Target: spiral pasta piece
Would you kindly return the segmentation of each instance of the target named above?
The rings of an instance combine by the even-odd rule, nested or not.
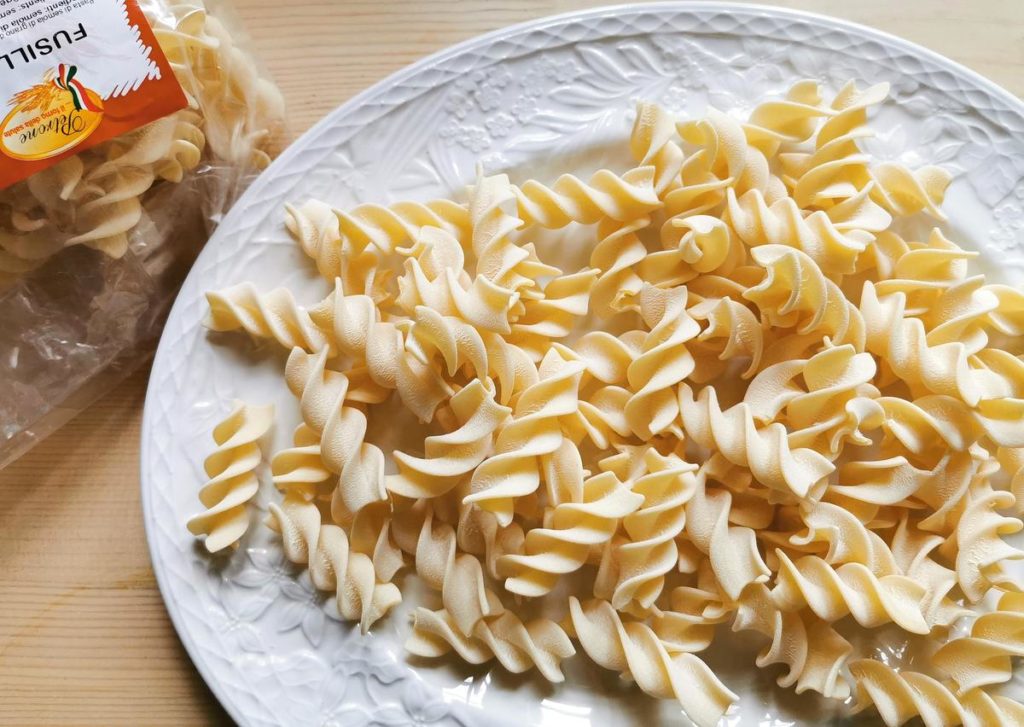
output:
[[[874,705],[886,727],[898,727],[914,717],[920,716],[926,727],[955,727],[960,724],[966,727],[1016,727],[1024,723],[1024,706],[1005,697],[988,695],[978,688],[958,697],[949,687],[924,674],[906,671],[899,672],[878,661],[863,658],[851,663],[850,670],[856,684],[857,712]]]
[[[1024,447],[1000,447],[997,452],[998,460],[1009,476],[1009,489],[1015,498],[1018,509],[1024,506]]]
[[[568,361],[553,349],[545,357],[540,366],[540,380],[519,395],[510,421],[500,430],[495,441],[494,453],[474,471],[471,482],[472,492],[463,500],[496,514],[499,524],[505,526],[511,522],[515,498],[530,494],[537,490],[540,479],[538,457],[556,452],[563,439],[559,418],[573,414],[578,409],[578,387],[584,368],[579,361]]]
[[[766,270],[764,281],[744,292],[744,297],[757,305],[763,316],[773,326],[796,329],[796,333],[828,335],[833,343],[850,343],[859,351],[865,348],[865,316],[849,301],[836,284],[826,277],[810,257],[795,248],[779,245],[763,245],[751,249],[751,256],[757,264]]]
[[[674,424],[679,414],[679,402],[674,388],[694,370],[694,360],[685,343],[700,333],[700,326],[686,312],[687,292],[685,287],[666,291],[647,285],[641,291],[641,313],[651,332],[644,338],[640,353],[627,368],[627,380],[633,393],[626,405],[625,411],[626,419],[634,433],[641,438],[650,438]]]
[[[470,219],[466,207],[448,200],[441,199],[424,203],[404,201],[385,206],[374,204],[364,204],[347,211],[337,210],[341,251],[321,248],[312,250],[311,256],[317,261],[318,268],[333,269],[329,262],[331,257],[340,258],[341,254],[350,250],[357,253],[371,246],[385,254],[393,253],[409,242],[414,241],[423,227],[435,227],[445,231],[460,240],[468,240],[470,235]]]
[[[169,12],[152,12],[154,8],[148,8],[147,18],[191,104],[203,109],[209,146],[217,157],[263,170],[271,159],[266,148],[283,116],[283,100],[274,85],[254,71],[252,58],[237,46],[231,35],[216,16],[208,14],[203,7],[188,3],[175,3],[166,8]]]
[[[782,663],[788,671],[778,677],[777,683],[784,688],[794,686],[797,694],[811,690],[833,699],[844,700],[850,695],[849,686],[842,677],[841,671],[853,649],[852,645],[828,624],[803,613],[780,610],[765,585],[757,583],[748,587],[741,596],[732,627],[733,631],[753,630],[772,640],[757,656],[756,665],[761,668]]]
[[[879,577],[861,563],[847,563],[835,568],[816,556],[805,556],[793,561],[782,551],[778,549],[779,570],[772,597],[784,610],[797,610],[806,606],[818,617],[831,623],[849,614],[861,625],[870,629],[891,621],[911,633],[926,634],[931,630],[921,610],[921,602],[925,594],[925,587],[910,578],[896,574]]]
[[[598,270],[586,269],[575,273],[556,278],[545,285],[542,298],[524,301],[522,316],[513,324],[509,342],[526,352],[535,360],[539,361],[546,352],[552,341],[564,338],[571,333],[577,320],[588,313],[591,289],[598,275]]]
[[[730,298],[706,298],[688,309],[689,315],[698,322],[706,321],[707,325],[688,347],[695,359],[695,368],[690,378],[698,383],[705,383],[719,376],[732,360],[749,359],[751,364],[739,375],[743,379],[749,379],[759,370],[764,347],[764,328],[748,307]]]
[[[957,683],[961,693],[977,688],[1008,682],[1012,676],[1011,657],[1024,656],[1024,602],[1019,594],[1004,594],[1000,600],[996,611],[982,615],[973,622],[969,636],[953,639],[941,646],[932,657],[932,663]]]
[[[461,245],[453,236],[439,229],[427,227],[421,232],[405,263],[406,272],[399,280],[398,305],[410,315],[420,306],[425,306],[441,315],[459,317],[481,330],[507,334],[511,331],[509,313],[519,302],[520,292],[500,286],[483,275],[478,275],[471,280],[463,268],[464,255]]]
[[[940,220],[946,219],[940,209],[946,190],[952,179],[952,175],[946,170],[936,166],[929,165],[913,170],[894,162],[885,162],[869,169],[874,185],[872,189],[875,200],[896,216],[903,217],[923,211]]]
[[[679,556],[676,541],[686,524],[686,505],[696,490],[697,481],[693,474],[697,467],[673,455],[663,456],[653,446],[642,449],[642,473],[635,477],[628,469],[630,458],[619,455],[602,461],[601,466],[622,479],[632,479],[632,492],[643,498],[638,509],[622,517],[622,530],[626,538],[613,547],[617,573],[610,600],[614,609],[625,610],[633,602],[642,609],[649,609],[662,592],[666,574],[678,566]]]
[[[278,490],[295,499],[311,501],[324,493],[325,486],[333,487],[333,475],[324,463],[321,454],[319,433],[302,422],[296,429],[293,436],[293,446],[276,453],[271,462],[273,481]]]
[[[472,382],[453,396],[450,403],[460,426],[449,433],[428,437],[425,442],[425,457],[418,458],[397,450],[393,454],[399,469],[399,474],[386,476],[386,485],[389,491],[411,498],[432,498],[441,496],[452,490],[461,480],[471,474],[490,452],[494,434],[512,412],[509,408],[496,403],[493,392],[479,380]]]
[[[273,406],[252,406],[236,400],[229,415],[214,428],[213,435],[217,448],[204,462],[204,469],[209,479],[200,490],[199,499],[206,510],[188,520],[187,527],[194,535],[205,536],[204,545],[209,552],[213,553],[228,547],[235,547],[248,528],[249,522],[248,504],[255,496],[259,487],[259,481],[254,471],[261,461],[260,439],[270,430],[273,417]]]
[[[976,406],[982,397],[982,390],[968,362],[969,350],[959,341],[943,343],[933,346],[929,345],[924,324],[918,319],[905,316],[906,296],[899,292],[880,298],[873,284],[869,281],[864,284],[860,307],[861,313],[866,324],[866,337],[868,350],[884,359],[902,380],[918,383],[934,393],[945,394],[961,399],[969,406]]]
[[[261,295],[252,283],[245,282],[226,289],[205,294],[210,308],[206,324],[209,329],[216,331],[244,330],[256,338],[271,338],[288,350],[298,347],[308,352],[315,352],[331,345],[325,335],[313,322],[308,312],[298,305],[288,289],[278,288]]]
[[[515,210],[516,201],[507,175],[484,176],[479,173],[476,182],[470,193],[471,246],[476,259],[476,273],[500,287],[527,295],[533,293],[536,278],[545,275],[556,275],[561,271],[538,261],[532,247],[518,245],[512,237],[514,233],[524,222],[506,209]]]
[[[746,132],[737,120],[713,108],[709,108],[704,118],[698,121],[683,122],[677,125],[677,131],[683,140],[698,147],[699,151],[690,157],[682,169],[683,187],[666,196],[666,211],[676,216],[689,207],[694,215],[694,199],[719,200],[726,186],[731,186],[740,194],[751,189],[760,190],[773,200],[786,194],[783,182],[772,174],[765,154],[755,146],[748,143]],[[696,181],[699,186],[695,189],[686,190],[688,179]]]
[[[837,223],[824,211],[816,211],[805,217],[792,198],[784,197],[769,206],[759,190],[751,190],[738,197],[732,188],[727,193],[727,220],[741,240],[750,247],[775,244],[790,246],[804,252],[827,275],[839,276],[855,272],[858,258],[875,238],[871,231],[860,227],[844,228],[843,222]],[[862,212],[858,223],[881,229],[887,227],[891,218],[879,207],[876,212]]]
[[[463,636],[469,636],[478,622],[486,616],[496,615],[493,602],[489,599],[480,562],[474,555],[457,552],[456,531],[451,525],[436,518],[431,503],[422,503],[415,506],[422,520],[416,540],[414,552],[416,572],[428,586],[441,593],[443,605],[452,622]]]
[[[637,233],[650,225],[649,217],[643,217],[627,223],[604,217],[598,224],[597,231],[598,240],[591,251],[589,265],[598,272],[591,291],[590,306],[593,312],[604,319],[629,308],[634,297],[639,293],[642,283],[634,267],[643,261],[648,253]]]
[[[828,551],[824,558],[825,562],[833,567],[848,563],[858,563],[866,567],[877,576],[883,576],[901,573],[891,550],[882,538],[868,528],[850,511],[831,503],[817,502],[801,507],[801,517],[807,532],[792,536],[789,542],[798,547],[818,542],[826,543]]]
[[[314,586],[319,590],[335,593],[338,612],[345,620],[358,621],[362,632],[366,633],[372,625],[401,601],[401,595],[395,584],[379,582],[370,557],[351,550],[346,532],[336,525],[322,524],[319,511],[314,504],[286,499],[281,505],[271,504],[268,519],[269,524],[281,534],[285,555],[290,562],[307,566]]]
[[[788,434],[784,426],[776,422],[758,428],[750,408],[742,402],[723,412],[719,407],[716,393],[712,387],[704,387],[696,400],[691,389],[686,383],[680,385],[678,392],[682,424],[687,434],[703,447],[717,450],[731,463],[749,468],[757,480],[774,489],[791,492],[801,497],[806,496],[813,486],[829,475],[836,467],[815,450],[788,447]]]
[[[464,367],[471,376],[486,377],[489,372],[487,346],[484,341],[484,335],[471,325],[459,318],[441,315],[425,306],[418,306],[413,320],[405,322],[405,348],[423,364],[433,369],[433,355],[439,353],[448,376],[453,376]]]
[[[700,552],[708,556],[710,567],[721,590],[729,599],[736,601],[749,584],[765,582],[771,574],[758,549],[754,531],[748,527],[731,525],[730,518],[734,498],[729,491],[709,486],[709,479],[727,479],[719,474],[723,468],[720,456],[714,456],[698,470],[694,491],[686,505],[687,535],[693,546]]]
[[[756,420],[770,422],[783,412],[790,431],[788,443],[791,448],[808,447],[832,457],[836,456],[847,439],[864,446],[871,442],[862,431],[877,428],[881,423],[882,409],[874,400],[879,391],[871,383],[876,373],[876,364],[870,354],[856,352],[853,345],[829,347],[805,360],[798,359],[766,367],[753,379],[744,396],[744,400]],[[802,378],[802,385],[795,382]]]
[[[581,502],[562,502],[554,508],[545,527],[532,529],[527,532],[522,554],[507,554],[498,561],[499,572],[506,573],[505,588],[510,592],[529,597],[541,596],[551,591],[562,576],[577,570],[584,564],[593,548],[608,542],[615,532],[622,518],[634,512],[643,501],[643,495],[631,491],[629,483],[622,483],[613,472],[604,472],[584,480]]]
[[[630,134],[629,145],[634,159],[641,167],[650,166],[654,168],[654,191],[660,197],[667,191],[677,186],[685,155],[676,140],[676,123],[671,114],[657,104],[642,101],[637,104],[635,120]]]
[[[575,650],[564,630],[553,621],[546,619],[537,619],[524,623],[510,611],[503,610],[494,593],[489,593],[492,612],[498,614],[478,621],[469,637],[459,632],[450,613],[444,610],[432,611],[421,607],[414,612],[413,631],[406,643],[407,650],[421,657],[439,657],[453,650],[465,661],[472,664],[480,664],[495,658],[501,666],[512,673],[522,673],[536,667],[543,677],[552,682],[562,682],[561,661],[575,654]]]
[[[348,378],[342,373],[325,369],[326,350],[310,355],[295,347],[289,357],[285,372],[285,378],[291,392],[299,398],[303,419],[306,425],[321,435],[321,460],[330,471],[340,476],[332,504],[332,515],[336,522],[347,522],[366,506],[388,499],[384,483],[384,454],[379,448],[365,441],[367,422],[365,413],[345,403],[349,388]]]
[[[298,206],[286,204],[286,227],[305,254],[316,262],[320,274],[327,280],[341,279],[343,290],[369,295],[377,299],[381,296],[376,285],[380,280],[380,256],[374,247],[358,251],[343,248],[338,216],[333,208],[321,201],[311,199]]]
[[[335,279],[335,290],[323,301],[310,311],[310,317],[318,327],[333,334],[333,341],[339,351],[365,364],[371,380],[384,392],[377,401],[386,398],[386,390],[397,389],[404,403],[423,421],[429,421],[438,405],[451,395],[451,390],[434,369],[414,356],[406,355],[403,334],[396,323],[383,319],[373,299],[365,295],[346,295],[340,279]]]
[[[1014,505],[1014,497],[1010,493],[989,491],[972,496],[956,528],[958,550],[956,556],[956,570],[959,585],[971,603],[976,602],[993,586],[1017,590],[1016,582],[1012,575],[1005,572],[1002,567],[1007,561],[1024,559],[1024,552],[1005,542],[1001,537],[1019,532],[1024,528],[1024,522],[1017,518],[1000,515],[996,510],[1008,508]]]
[[[560,176],[550,188],[534,180],[527,181],[520,187],[512,186],[518,204],[518,215],[526,224],[556,229],[573,222],[592,224],[606,218],[624,221],[636,219],[661,206],[654,188],[655,169],[651,167],[638,167],[620,177],[607,170],[599,170],[586,183],[570,174]]]
[[[705,568],[700,568],[697,587],[683,586],[674,588],[670,593],[668,606],[664,611],[655,604],[651,609],[651,628],[670,654],[681,653],[697,653],[709,647],[713,642],[717,625],[728,620],[730,607],[721,602],[721,594],[704,582],[709,571]],[[647,613],[641,612],[635,616],[642,617]]]
[[[677,699],[688,718],[701,727],[713,727],[737,698],[697,656],[689,653],[670,654],[651,628],[639,622],[623,622],[618,613],[607,601],[594,600],[582,603],[573,596],[569,602],[572,625],[582,648],[594,662],[603,667],[633,679],[644,692],[660,699]]]
[[[925,585],[926,591],[922,604],[922,610],[929,624],[949,625],[967,613],[953,604],[947,596],[956,585],[956,573],[930,557],[946,541],[943,537],[921,530],[919,522],[914,526],[905,516],[900,522],[890,544],[893,557],[900,572]]]
[[[812,80],[801,80],[791,86],[784,99],[764,101],[754,108],[743,128],[748,143],[758,148],[769,158],[774,157],[780,146],[799,144],[810,139],[817,129],[818,121],[833,112],[823,104],[819,83]]]

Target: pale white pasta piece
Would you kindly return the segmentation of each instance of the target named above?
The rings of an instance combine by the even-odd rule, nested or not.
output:
[[[315,352],[330,345],[326,336],[313,322],[307,310],[298,305],[290,291],[285,288],[278,288],[261,295],[252,283],[245,282],[222,290],[206,294],[210,312],[204,324],[212,331],[244,330],[256,338],[271,338],[288,350],[298,347],[308,352]]]
[[[415,457],[400,451],[393,452],[400,473],[386,476],[386,485],[389,491],[411,498],[432,498],[441,496],[452,490],[464,477],[470,474],[490,454],[494,435],[511,413],[510,409],[495,402],[494,395],[480,380],[475,380],[452,397],[450,404],[458,420],[459,428],[447,433],[428,437],[425,442],[425,458]]]
[[[706,195],[716,190],[722,195],[726,186],[734,188],[739,195],[751,189],[759,190],[773,201],[785,195],[785,188],[781,180],[771,173],[767,157],[761,150],[749,144],[743,127],[738,120],[711,107],[702,120],[682,122],[677,125],[678,133],[684,141],[701,149],[687,160],[682,169],[683,187],[666,196],[665,205],[667,213],[677,216],[688,210],[692,215],[698,211],[693,205],[693,197]],[[686,190],[688,178],[698,183],[697,189]],[[718,195],[712,195],[708,201],[719,199]]]
[[[927,634],[931,628],[920,609],[926,588],[913,579],[897,574],[877,576],[867,567],[859,563],[848,563],[834,567],[816,556],[805,556],[793,561],[782,550],[775,552],[780,562],[776,585],[772,590],[773,600],[786,610],[798,610],[806,606],[818,617],[831,623],[849,614],[862,626],[870,628],[891,622],[912,633]]]
[[[533,294],[537,278],[546,275],[557,275],[562,271],[543,264],[538,260],[532,247],[520,246],[513,237],[513,233],[525,223],[515,215],[516,199],[507,175],[483,176],[479,171],[476,181],[470,192],[469,212],[471,227],[471,248],[476,258],[476,274],[485,278],[496,286],[525,295]]]
[[[550,228],[560,228],[572,222],[592,224],[606,218],[624,221],[635,219],[662,206],[653,187],[655,171],[653,167],[637,167],[621,177],[607,170],[599,170],[586,182],[567,174],[560,177],[549,187],[533,180],[512,188],[518,203],[518,216],[527,224]]]
[[[1018,508],[1024,507],[1024,447],[1000,447],[997,453],[999,461],[1009,477],[1009,487],[1016,500],[1016,504]]]
[[[497,564],[504,554],[521,552],[525,538],[522,526],[517,521],[504,526],[500,525],[496,516],[492,513],[470,504],[459,503],[456,533],[458,546],[464,551],[480,558],[489,576],[497,580],[501,578]]]
[[[850,670],[856,684],[857,712],[874,705],[886,727],[898,727],[917,715],[927,727],[940,727],[962,725],[966,727],[1015,727],[1024,723],[1024,706],[1003,696],[990,696],[978,688],[958,697],[951,688],[924,674],[908,671],[897,671],[878,661],[863,659],[851,662]]]
[[[609,542],[621,519],[636,511],[644,499],[643,495],[632,491],[630,482],[622,482],[613,472],[602,472],[583,481],[580,501],[565,501],[555,506],[545,527],[531,529],[526,534],[522,554],[507,554],[498,561],[498,572],[506,574],[505,589],[513,593],[529,597],[541,596],[551,591],[562,577],[577,570],[584,564],[593,548]]]
[[[578,387],[584,368],[579,362],[565,360],[557,351],[551,350],[540,364],[540,380],[519,396],[510,421],[497,434],[494,453],[473,472],[471,493],[463,500],[494,513],[502,526],[511,523],[514,499],[535,492],[540,482],[538,457],[553,453],[561,443],[562,436],[559,418],[572,414],[578,407]]]
[[[470,324],[455,316],[443,316],[424,306],[417,306],[412,321],[404,321],[404,344],[407,351],[413,355],[423,364],[433,370],[433,359],[435,354],[439,354],[449,377],[453,376],[461,369],[465,368],[469,374],[479,377],[486,377],[489,372],[487,349],[483,334]],[[367,337],[367,346],[371,345],[370,340],[373,335],[372,331]]]
[[[288,359],[285,372],[285,378],[289,388],[300,401],[303,420],[312,430],[321,434],[321,460],[331,472],[340,475],[332,505],[332,514],[336,522],[347,522],[364,507],[388,499],[384,481],[384,454],[379,448],[365,441],[367,423],[366,414],[346,402],[350,383],[345,374],[325,369],[327,354],[325,349],[316,354],[308,354],[295,347]]]
[[[758,148],[769,158],[774,157],[782,145],[790,146],[807,141],[816,132],[819,120],[831,114],[832,110],[823,104],[819,83],[813,80],[801,80],[791,86],[784,99],[764,101],[755,107],[744,127],[747,143]]]
[[[773,326],[795,329],[797,333],[828,336],[833,343],[850,343],[859,351],[865,348],[865,316],[845,296],[838,286],[826,277],[810,257],[795,248],[779,245],[763,245],[751,249],[752,259],[766,271],[764,281],[744,292],[744,297],[757,305],[764,318]]]
[[[572,626],[583,650],[599,665],[633,680],[644,692],[661,699],[678,699],[688,718],[701,727],[714,727],[733,701],[738,699],[697,656],[687,653],[671,655],[650,627],[638,622],[623,622],[617,611],[606,601],[593,600],[582,603],[573,596],[569,601]]]
[[[327,280],[342,279],[342,289],[350,292],[368,295],[377,299],[377,285],[381,276],[379,269],[381,261],[376,248],[370,247],[358,252],[350,248],[343,249],[340,226],[336,211],[324,202],[311,199],[299,206],[285,204],[286,226],[293,238],[307,256],[315,260],[320,274]]]
[[[598,274],[595,269],[585,269],[575,273],[555,278],[546,285],[540,299],[523,301],[523,313],[511,327],[509,342],[528,353],[533,360],[539,361],[546,352],[552,341],[564,338],[572,332],[578,319],[586,315],[589,307],[590,293]]]
[[[676,123],[671,114],[657,104],[642,101],[637,104],[635,120],[630,135],[629,146],[634,159],[640,166],[650,166],[654,168],[654,191],[660,196],[679,185],[679,179],[685,155],[677,142]]]
[[[271,462],[273,481],[278,490],[295,499],[310,501],[324,494],[325,487],[334,488],[334,476],[323,462],[320,446],[321,439],[320,434],[302,422],[296,429],[293,436],[293,446],[277,452]]]
[[[333,341],[339,351],[365,364],[371,380],[383,390],[397,389],[404,403],[423,421],[429,421],[438,405],[451,396],[451,389],[434,369],[414,356],[405,354],[404,335],[396,323],[384,319],[373,299],[365,295],[346,295],[339,277],[333,292],[310,311],[311,319],[323,330],[331,332]]]
[[[630,364],[627,370],[627,378],[632,395],[626,405],[625,411],[626,419],[634,433],[642,439],[649,438],[675,425],[679,414],[679,402],[674,389],[692,372],[696,364],[685,343],[700,333],[699,324],[686,312],[687,290],[683,287],[667,291],[647,285],[643,288],[640,298],[641,315],[651,332],[644,337],[640,353]]]
[[[760,367],[765,341],[764,328],[752,311],[746,306],[728,297],[720,298],[706,298],[688,309],[689,315],[698,322],[705,321],[707,325],[688,347],[695,360],[695,369],[689,378],[698,383],[705,383],[720,376],[732,361],[738,358],[749,359],[750,364],[740,375],[744,380],[752,377]]]
[[[891,551],[900,571],[925,586],[926,590],[921,609],[930,625],[949,625],[968,613],[965,609],[955,605],[949,595],[957,585],[956,572],[937,562],[932,556],[945,541],[944,537],[918,529],[920,524],[912,524],[905,516],[901,521],[892,539]]]
[[[993,585],[1016,590],[1016,580],[1002,569],[1007,561],[1024,559],[1024,552],[1003,541],[1002,536],[1020,532],[1024,527],[1024,522],[1017,518],[1001,515],[995,510],[1011,507],[1014,503],[1013,495],[1005,492],[984,491],[972,497],[959,521],[956,531],[958,549],[956,557],[956,570],[959,585],[970,602],[978,602]]]
[[[601,461],[601,468],[615,474],[620,480],[632,482],[632,493],[643,497],[642,502],[636,510],[622,518],[623,540],[609,548],[606,560],[614,564],[614,582],[610,584],[608,599],[616,610],[623,611],[633,602],[642,610],[650,608],[663,590],[666,574],[678,566],[679,555],[676,541],[686,524],[686,505],[696,490],[697,481],[692,473],[698,468],[674,455],[663,456],[654,447],[640,447],[632,450],[625,449],[617,455]],[[596,594],[605,598],[604,593],[595,587]]]
[[[796,248],[808,255],[826,274],[839,276],[854,272],[859,257],[874,239],[871,228],[885,229],[892,218],[880,207],[868,212],[861,211],[856,221],[866,227],[848,227],[841,222],[837,223],[824,211],[816,211],[805,217],[792,199],[786,196],[769,206],[759,191],[751,190],[739,197],[730,188],[727,193],[727,220],[742,241],[751,247],[767,244],[781,244]],[[853,206],[860,201],[855,197],[842,204]],[[842,210],[832,213],[839,217]]]
[[[956,682],[961,692],[1007,682],[1012,676],[1011,656],[1024,656],[1024,599],[1020,593],[1006,593],[1000,599],[996,611],[979,616],[972,625],[969,635],[951,640],[942,645],[932,657],[932,663]]]
[[[598,223],[597,233],[598,239],[591,253],[590,266],[598,271],[591,293],[591,309],[600,317],[609,317],[628,308],[633,298],[639,293],[642,283],[634,267],[648,256],[647,249],[636,233],[650,225],[648,216],[629,222],[621,222],[606,217]]]
[[[764,584],[752,584],[741,596],[732,629],[736,631],[755,631],[770,639],[770,643],[757,656],[756,665],[761,668],[781,663],[789,670],[777,678],[778,685],[785,687],[795,686],[796,693],[812,690],[830,698],[842,700],[849,696],[851,690],[840,672],[853,650],[853,646],[827,623],[805,613],[780,610]]]
[[[206,510],[188,520],[187,527],[194,535],[203,536],[206,549],[213,553],[228,547],[235,547],[248,528],[250,516],[248,504],[258,492],[259,482],[255,470],[262,458],[260,441],[270,429],[273,419],[273,406],[252,406],[236,400],[229,415],[214,428],[213,436],[218,448],[204,461],[204,470],[209,478],[200,491],[199,498]]]
[[[294,563],[307,566],[314,585],[318,590],[335,592],[338,611],[342,618],[359,622],[363,634],[402,599],[397,586],[379,580],[370,557],[351,548],[344,530],[336,525],[322,523],[319,511],[315,504],[287,499],[281,506],[270,504],[269,525],[282,534],[282,544],[287,559]]]
[[[746,249],[727,223],[714,216],[701,214],[674,217],[663,225],[660,233],[663,250],[649,254],[638,266],[641,277],[646,281],[661,286],[671,284],[678,285],[689,281],[700,275],[714,273],[727,275],[746,262]]]
[[[835,567],[847,563],[860,563],[877,576],[897,574],[901,572],[889,547],[881,537],[869,529],[851,512],[837,505],[820,501],[804,505],[801,509],[801,518],[806,527],[806,532],[792,536],[789,542],[798,547],[815,542],[825,543],[828,547],[828,552],[824,557],[825,562]]]
[[[501,611],[489,597],[480,561],[471,554],[459,553],[457,547],[456,530],[451,525],[436,518],[431,502],[422,501],[413,506],[413,512],[404,514],[398,528],[415,527],[419,522],[413,553],[417,573],[428,586],[441,593],[444,608],[458,631],[464,636],[470,636],[478,622],[486,616],[497,615]]]
[[[791,449],[788,443],[788,434],[784,426],[776,421],[759,427],[748,405],[740,403],[724,411],[719,406],[715,390],[711,387],[704,387],[696,399],[689,385],[682,383],[679,388],[679,407],[683,427],[688,435],[704,448],[717,450],[731,463],[750,468],[756,478],[769,487],[792,492],[799,496],[804,496],[835,469],[833,464],[818,452],[804,448]]]
[[[481,274],[472,278],[463,270],[464,254],[461,245],[453,236],[437,228],[427,227],[422,230],[405,264],[405,274],[398,280],[399,294],[396,302],[409,315],[419,306],[426,306],[441,315],[459,317],[480,329],[506,334],[510,332],[509,312],[519,302],[520,293],[500,286]]]
[[[864,446],[872,442],[862,431],[876,429],[881,423],[883,411],[874,399],[879,393],[871,382],[876,374],[876,365],[870,354],[858,352],[849,344],[825,349],[806,360],[798,359],[766,367],[752,381],[743,398],[754,418],[760,422],[770,422],[783,415],[790,431],[788,443],[791,448],[806,447],[834,458],[847,440]],[[794,382],[802,378],[802,384]]]
[[[415,611],[412,634],[405,644],[410,653],[425,657],[439,657],[453,650],[465,661],[472,664],[480,664],[495,659],[507,670],[513,673],[521,673],[536,667],[543,677],[552,682],[565,681],[561,669],[561,661],[574,655],[575,650],[564,630],[552,620],[537,619],[524,623],[510,611],[503,610],[494,593],[489,594],[493,616],[483,619],[476,624],[471,635],[467,636],[459,632],[450,613],[444,610],[432,611],[421,607]]]
[[[676,587],[670,592],[668,606],[663,610],[656,605],[651,608],[651,627],[669,654],[680,653],[697,653],[708,648],[713,642],[717,625],[728,620],[730,615],[729,608],[721,603],[720,593],[704,589],[703,574],[710,571],[703,568],[697,587],[687,586]],[[647,615],[640,612],[639,616]]]

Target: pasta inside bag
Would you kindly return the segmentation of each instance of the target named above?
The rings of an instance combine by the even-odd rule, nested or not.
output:
[[[18,34],[5,37],[5,59],[38,61],[48,47],[47,73],[10,99],[0,144],[0,183],[22,164],[44,167],[0,189],[0,468],[13,460],[143,363],[151,352],[177,290],[193,259],[237,196],[268,163],[284,139],[284,103],[276,86],[260,71],[227,7],[201,0],[97,0],[92,10],[66,9],[63,30],[47,35],[49,26],[25,11]],[[124,63],[123,50],[99,34],[111,33],[102,12],[122,13],[130,43],[152,43],[164,56],[141,70],[137,84],[101,78],[108,57]],[[91,133],[101,116],[110,138],[85,145],[72,156],[45,148],[46,132],[65,134],[74,143]],[[146,114],[156,115],[155,106],[177,103],[178,109],[135,127],[128,109],[132,92],[149,92]]]

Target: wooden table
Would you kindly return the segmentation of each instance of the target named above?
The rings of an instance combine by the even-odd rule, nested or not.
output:
[[[142,370],[0,475],[0,724],[177,725],[221,724],[230,722],[194,669],[171,626],[156,586],[143,533],[138,484],[138,441],[147,372]],[[484,0],[433,0],[425,3],[377,0],[233,0],[261,58],[286,93],[293,132],[300,133],[341,102],[380,79],[426,55],[473,36],[514,23],[602,3],[570,0],[520,0],[502,3]],[[864,23],[925,45],[976,70],[1018,95],[1024,95],[1024,4],[1019,0],[788,0],[777,4],[825,13]]]

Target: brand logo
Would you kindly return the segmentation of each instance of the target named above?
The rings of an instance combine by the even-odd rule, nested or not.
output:
[[[16,94],[7,104],[12,108],[0,124],[0,151],[12,158],[22,160],[39,160],[58,155],[80,144],[96,130],[103,118],[103,106],[100,96],[79,82],[77,65],[60,64],[57,68],[48,70],[40,83]]]

